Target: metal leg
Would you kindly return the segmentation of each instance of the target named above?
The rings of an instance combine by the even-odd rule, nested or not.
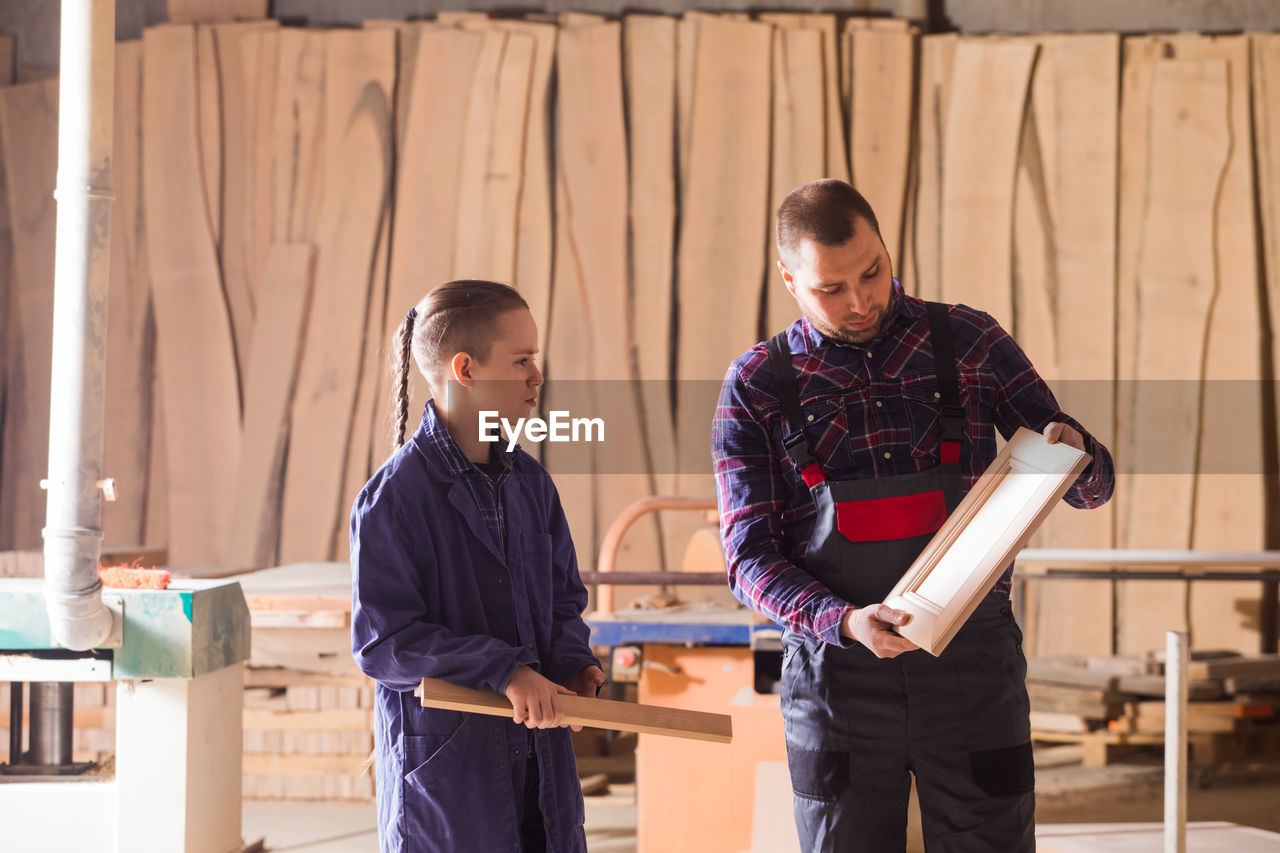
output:
[[[31,763],[40,766],[57,766],[72,764],[72,750],[74,682],[41,682],[32,684],[30,703],[30,729],[29,740]]]
[[[24,682],[10,682],[9,758],[10,766],[22,763],[23,752],[22,745],[23,741],[24,719]]]

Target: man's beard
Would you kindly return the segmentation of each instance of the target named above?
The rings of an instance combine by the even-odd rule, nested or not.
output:
[[[896,294],[891,291],[889,299],[884,309],[880,314],[877,322],[869,328],[864,330],[851,330],[830,326],[823,321],[806,313],[806,317],[812,326],[824,336],[839,343],[862,345],[870,342],[877,336],[892,314],[896,299]]]

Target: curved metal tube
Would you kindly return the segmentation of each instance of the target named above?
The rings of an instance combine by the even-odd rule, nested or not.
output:
[[[703,511],[717,509],[717,501],[713,498],[700,498],[681,496],[652,496],[634,502],[623,509],[608,528],[602,541],[597,570],[602,574],[614,571],[618,551],[627,530],[644,515],[663,510]],[[613,612],[613,587],[605,582],[597,590],[597,614],[608,614]]]

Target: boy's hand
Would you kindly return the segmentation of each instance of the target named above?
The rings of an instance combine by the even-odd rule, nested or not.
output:
[[[606,678],[604,673],[600,667],[593,664],[583,668],[574,675],[566,684],[566,688],[579,696],[590,698],[595,698],[599,687],[604,684]],[[581,731],[581,726],[571,724],[570,728],[574,731]]]
[[[564,713],[558,695],[573,695],[573,691],[553,683],[526,665],[522,665],[513,673],[504,691],[513,708],[513,718],[516,723],[524,723],[528,729],[562,727]]]

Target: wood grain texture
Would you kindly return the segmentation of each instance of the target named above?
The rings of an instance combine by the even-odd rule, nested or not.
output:
[[[706,441],[715,407],[715,390],[729,363],[760,339],[760,311],[767,255],[769,212],[769,147],[772,27],[762,24],[706,18],[699,21],[689,162],[682,209],[678,252],[677,459],[680,495],[714,496],[714,483],[707,464]],[[684,532],[672,543],[681,548],[698,525],[691,519],[673,519],[672,526]]]
[[[463,136],[467,141],[462,150],[456,215],[458,224],[454,256],[453,279],[473,278],[512,283],[515,272],[517,222],[524,157],[525,134],[535,43],[532,37],[491,27],[485,33],[463,123]]]
[[[678,22],[668,17],[631,15],[623,20],[625,84],[627,99],[629,158],[630,275],[633,298],[633,317],[636,366],[645,430],[645,445],[656,494],[676,493],[674,413],[669,399],[675,346],[671,336],[674,301],[674,268],[677,202],[676,145],[676,90]],[[678,565],[679,551],[672,537],[663,537],[660,569]],[[665,515],[657,523],[665,524]]]
[[[775,227],[774,215],[785,196],[799,185],[825,177],[827,173],[827,138],[818,131],[826,126],[827,103],[823,94],[823,40],[820,31],[779,28],[773,34],[773,97],[771,165],[770,224]],[[800,314],[794,298],[786,288],[777,267],[779,257],[776,242],[770,234],[767,241],[765,332],[772,335],[788,327]]]
[[[285,454],[290,428],[290,411],[298,375],[313,285],[315,249],[310,244],[274,244],[268,253],[245,385],[244,445],[232,518],[228,564],[246,568],[276,565]]]
[[[557,173],[564,186],[557,217],[563,222],[556,286],[574,294],[585,305],[585,348],[572,356],[588,364],[590,416],[602,418],[607,426],[604,443],[589,446],[593,461],[595,514],[602,526],[611,522],[629,503],[651,496],[656,485],[645,450],[639,390],[634,363],[636,332],[633,321],[636,299],[629,270],[627,133],[623,89],[622,26],[617,23],[574,26],[561,32],[557,60],[562,73],[559,90]],[[651,518],[636,527],[620,549],[617,564],[623,570],[654,570],[662,561],[656,519]],[[579,543],[580,562],[592,566],[598,542],[588,551]],[[579,455],[586,447],[569,451]]]
[[[1274,336],[1280,327],[1280,34],[1251,34],[1254,69],[1252,77],[1253,95],[1252,102],[1256,158],[1260,230],[1260,239],[1263,249],[1265,280],[1263,287],[1269,309],[1270,327],[1273,335],[1271,373],[1272,380],[1280,378],[1280,347],[1274,343]],[[1280,458],[1280,431],[1276,432],[1273,453]],[[1268,545],[1273,548],[1280,544],[1274,535]],[[1269,498],[1274,506],[1276,497],[1273,493]]]
[[[3,438],[7,400],[8,376],[8,364],[11,356],[9,328],[12,323],[12,309],[10,301],[10,293],[12,273],[12,236],[10,232],[7,183],[2,153],[0,153],[0,201],[0,238],[0,513],[4,512],[3,479]],[[15,40],[10,36],[0,36],[0,86],[10,86],[13,82]],[[0,525],[0,548],[5,547],[3,525]]]
[[[1216,285],[1206,319],[1201,430],[1198,440],[1191,548],[1257,550],[1266,546],[1267,508],[1265,465],[1266,424],[1262,364],[1267,355],[1262,338],[1263,312],[1255,193],[1262,189],[1255,185],[1250,80],[1252,71],[1248,36],[1214,38],[1174,39],[1173,55],[1180,60],[1223,61],[1227,69],[1227,119],[1231,146],[1216,204],[1214,223]],[[1194,590],[1190,611],[1193,642],[1200,647],[1258,651],[1260,640],[1256,615],[1262,591],[1259,583],[1230,582],[1202,585]]]
[[[218,564],[224,559],[236,476],[241,450],[240,399],[229,315],[219,279],[217,258],[209,229],[201,181],[197,110],[190,96],[197,82],[195,28],[179,24],[149,28],[144,35],[143,86],[143,206],[147,229],[147,250],[157,328],[157,361],[165,426],[170,556],[175,565]]]
[[[867,199],[876,213],[882,236],[891,258],[896,261],[902,256],[905,200],[912,149],[912,115],[915,85],[916,36],[909,31],[888,31],[855,26],[852,30],[852,80],[847,83],[851,91],[848,135],[852,183]]]
[[[329,39],[321,32],[289,28],[280,31],[279,60],[273,129],[273,175],[272,238],[277,241],[294,242],[312,242],[315,238],[315,215],[323,185],[324,144],[323,115],[326,47]]]
[[[1131,423],[1131,443],[1117,452],[1133,475],[1125,503],[1121,504],[1119,544],[1123,547],[1190,547],[1193,516],[1196,438],[1201,428],[1199,383],[1204,371],[1206,318],[1216,287],[1213,210],[1230,154],[1226,62],[1158,59],[1152,68],[1145,201],[1136,267],[1136,336],[1132,409],[1118,414]],[[1121,582],[1118,587],[1118,652],[1140,651],[1159,647],[1165,632],[1183,625],[1186,586],[1176,582]],[[1168,346],[1170,340],[1182,341],[1181,346]]]
[[[258,80],[255,67],[246,65],[246,38],[276,25],[274,21],[217,24],[210,27],[216,58],[218,106],[221,118],[221,186],[219,258],[224,288],[232,322],[232,333],[236,351],[238,376],[243,377],[248,369],[248,357],[254,325],[254,290],[252,252],[254,229],[254,162],[256,103]]]
[[[577,696],[560,696],[566,724],[726,743],[732,742],[732,720],[726,715]],[[512,706],[506,698],[492,691],[471,690],[436,679],[423,679],[421,686],[415,691],[423,706],[496,716],[512,716]]]
[[[118,480],[118,499],[114,502],[103,502],[101,520],[105,545],[136,545],[144,542],[149,463],[152,455],[151,422],[155,338],[142,211],[142,71],[143,47],[140,40],[116,44],[112,177],[116,196],[112,205],[103,460],[103,474]]]
[[[0,542],[13,549],[41,548],[46,502],[38,482],[47,475],[56,215],[52,191],[56,180],[58,88],[56,79],[0,88],[0,133],[8,190],[8,217],[12,238],[12,259],[9,381],[0,486]]]
[[[952,70],[942,181],[941,297],[948,302],[965,302],[989,313],[1004,326],[1011,325],[1013,317],[1011,275],[1013,203],[1018,145],[1036,45],[1025,41],[962,38],[956,46]]]
[[[821,45],[813,57],[820,58],[823,69],[822,91],[824,104],[823,115],[826,137],[824,141],[825,163],[822,177],[849,181],[849,154],[846,136],[847,121],[844,103],[841,71],[842,67],[838,45],[843,39],[839,32],[835,15],[824,14],[763,13],[756,17],[762,22],[772,24],[782,30],[803,30],[820,33]]]
[[[1118,35],[1059,36],[1048,40],[1036,69],[1032,95],[1035,113],[1051,119],[1043,131],[1037,128],[1035,137],[1053,140],[1046,171],[1045,200],[1052,228],[1052,272],[1039,290],[1043,304],[1049,307],[1051,325],[1044,337],[1015,328],[1015,333],[1043,377],[1053,386],[1061,406],[1110,448],[1114,445],[1115,329],[1120,61],[1120,41]],[[1113,650],[1110,632],[1082,628],[1112,620],[1112,583],[1104,581],[1069,581],[1051,588],[1035,587],[1044,596],[1035,612],[1034,654],[1110,654]],[[1089,511],[1060,511],[1049,516],[1034,543],[1045,547],[1115,547],[1115,502]],[[1052,95],[1043,98],[1038,84],[1042,77],[1051,85]],[[1038,342],[1047,340],[1054,344],[1050,352],[1033,352]],[[1019,306],[1032,302],[1021,288],[1014,297]],[[1022,221],[1021,209],[1015,215],[1015,223]]]
[[[280,558],[283,562],[329,557],[346,515],[342,490],[352,432],[378,244],[387,213],[390,183],[393,127],[391,113],[395,70],[394,31],[374,29],[359,31],[334,31],[327,34],[324,97],[324,188],[316,218],[317,271],[306,342],[293,406],[282,510]]]
[[[248,141],[245,149],[247,182],[248,186],[242,225],[246,237],[247,271],[255,306],[263,286],[263,276],[268,252],[272,242],[275,166],[274,151],[277,85],[280,68],[280,34],[277,28],[261,28],[245,34],[241,42],[245,79],[254,81],[247,94],[246,108],[250,113],[247,131]]]
[[[223,159],[222,110],[216,41],[212,26],[196,26],[196,60],[197,138],[203,182],[202,190],[210,232],[216,248],[220,246],[222,219],[222,169]]]
[[[465,139],[460,133],[440,133],[437,128],[464,114],[483,38],[480,34],[425,27],[420,33],[405,126],[404,156],[397,163],[393,229],[384,338],[388,341],[409,309],[417,304],[427,292],[451,279],[456,238],[459,171]],[[411,366],[409,430],[415,429],[431,393],[415,366]],[[389,400],[392,390],[389,373],[379,400]]]
[[[951,72],[958,36],[951,34],[925,36],[921,42],[921,69],[919,83],[917,126],[918,146],[914,214],[913,241],[905,248],[910,255],[910,276],[904,273],[903,283],[905,290],[925,299],[936,300],[941,298],[942,191],[947,109],[949,105]]]

